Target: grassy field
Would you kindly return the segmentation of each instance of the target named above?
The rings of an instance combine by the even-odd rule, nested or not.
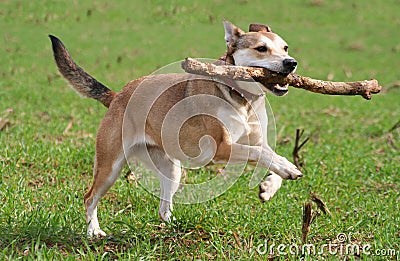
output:
[[[3,0],[0,4],[0,117],[5,126],[0,132],[0,260],[28,259],[96,260],[109,259],[159,260],[228,259],[297,260],[302,257],[307,260],[324,259],[400,260],[400,177],[400,128],[391,129],[400,119],[400,34],[399,0],[351,1],[316,0],[266,1],[93,1],[19,1]],[[232,188],[220,197],[202,204],[175,206],[175,222],[164,226],[157,217],[158,199],[123,175],[99,205],[99,218],[103,228],[110,236],[103,239],[87,240],[83,197],[91,183],[96,128],[106,111],[102,105],[92,100],[79,98],[58,74],[53,59],[48,34],[54,34],[62,39],[77,62],[91,74],[114,90],[119,90],[129,80],[151,73],[157,68],[187,57],[219,57],[224,51],[222,19],[229,20],[246,30],[249,23],[267,23],[289,43],[291,55],[299,61],[298,73],[315,78],[345,81],[377,78],[384,87],[384,92],[367,101],[359,97],[339,97],[318,95],[292,88],[286,97],[267,96],[276,120],[278,153],[291,159],[296,128],[302,128],[310,139],[302,151],[305,163],[303,179],[285,183],[272,201],[263,204],[258,201],[258,189],[248,189],[248,175],[243,175]],[[301,247],[302,205],[310,200],[310,192],[316,193],[327,205],[333,215],[317,215],[312,224],[307,243],[315,245],[318,252],[323,244],[371,246],[358,254],[325,249],[322,254],[291,253],[290,245]],[[274,253],[260,251],[265,246],[275,246]],[[276,247],[281,244],[285,246],[280,253]]]

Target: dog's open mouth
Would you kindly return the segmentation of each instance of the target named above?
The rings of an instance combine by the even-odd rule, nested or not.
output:
[[[283,96],[288,93],[288,84],[284,85],[276,84],[267,84],[262,86],[266,88],[266,89],[272,93],[277,96]]]
[[[282,85],[283,84],[272,83],[270,84],[260,84],[262,85],[264,90],[268,91],[277,96],[283,96],[287,94],[288,92],[288,84]],[[279,72],[273,71],[276,73],[285,76],[286,76],[291,72]],[[251,67],[255,67],[257,66],[253,66]],[[262,66],[261,68],[263,68]],[[266,69],[268,69],[267,67]]]

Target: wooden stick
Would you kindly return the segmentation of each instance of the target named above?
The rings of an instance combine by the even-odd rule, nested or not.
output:
[[[318,80],[291,73],[286,76],[269,70],[264,68],[254,67],[248,67],[228,65],[216,65],[211,63],[201,62],[195,59],[187,58],[182,63],[182,67],[186,72],[195,74],[219,77],[228,77],[235,80],[246,81],[256,81],[264,85],[277,83],[283,85],[288,84],[293,87],[300,88],[317,93],[333,95],[360,95],[368,100],[371,99],[371,94],[375,94],[380,92],[382,87],[381,87],[376,79],[352,82],[334,82]]]
[[[310,192],[311,198],[311,200],[317,204],[318,208],[322,210],[322,212],[326,215],[332,216],[332,215],[327,206],[325,202],[319,198],[318,198],[316,194],[312,192]]]
[[[306,243],[308,234],[310,232],[310,228],[312,220],[312,205],[310,202],[303,204],[303,213],[302,232],[302,242],[305,243]]]
[[[308,142],[309,138],[308,136],[300,145],[300,140],[303,134],[304,134],[304,130],[296,129],[296,134],[295,145],[292,154],[294,163],[296,167],[300,170],[301,170],[304,164],[304,162],[300,162],[300,158],[299,153],[300,149]]]
[[[0,118],[0,131],[3,131],[6,127],[10,125],[10,121],[6,119]]]
[[[396,124],[391,127],[388,132],[389,133],[400,127],[400,119]]]

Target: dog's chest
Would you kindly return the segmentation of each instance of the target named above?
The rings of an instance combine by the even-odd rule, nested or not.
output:
[[[225,89],[222,92],[224,96],[224,101],[230,105],[228,106],[219,106],[216,113],[218,118],[228,132],[231,140],[230,142],[251,145],[257,145],[262,144],[265,138],[268,121],[265,106],[264,96],[253,97],[253,99],[243,99],[247,102],[241,100],[238,102],[236,94],[234,97],[231,96],[232,92]]]

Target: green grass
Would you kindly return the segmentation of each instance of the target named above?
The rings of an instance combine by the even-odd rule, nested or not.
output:
[[[398,175],[400,167],[400,128],[387,132],[400,118],[400,92],[398,87],[400,62],[399,12],[400,4],[397,0],[379,1],[328,1],[232,1],[142,1],[98,1],[91,3],[79,1],[18,1],[4,0],[0,9],[0,117],[10,123],[0,134],[0,168],[1,172],[0,195],[0,259],[60,259],[65,260],[130,259],[255,259],[298,260],[301,256],[260,254],[255,250],[259,244],[301,244],[302,204],[310,200],[309,192],[313,192],[326,202],[333,216],[318,215],[312,224],[307,243],[319,245],[334,241],[340,232],[351,236],[351,243],[370,244],[373,250],[395,249],[399,260],[400,232],[400,179]],[[267,96],[276,117],[278,153],[290,159],[296,128],[303,128],[310,140],[302,152],[305,162],[304,179],[286,182],[271,202],[260,204],[256,189],[248,190],[248,176],[242,176],[236,184],[222,196],[202,204],[175,206],[174,223],[163,226],[157,216],[158,199],[122,176],[100,204],[99,217],[103,228],[110,236],[104,239],[88,240],[85,235],[86,227],[82,197],[91,184],[95,134],[99,123],[106,110],[96,101],[79,98],[58,74],[53,61],[48,34],[54,34],[62,39],[77,62],[98,79],[115,90],[119,90],[127,82],[167,64],[188,57],[218,57],[224,50],[222,19],[228,19],[244,29],[252,22],[267,23],[289,43],[291,55],[299,61],[298,74],[324,79],[330,75],[336,82],[377,78],[384,87],[384,92],[367,101],[359,97],[341,97],[325,96],[294,89],[285,97]],[[347,255],[348,259],[396,259],[396,256],[374,257],[362,255]],[[340,259],[346,256],[330,255],[326,251],[324,255],[310,255],[306,259]]]

